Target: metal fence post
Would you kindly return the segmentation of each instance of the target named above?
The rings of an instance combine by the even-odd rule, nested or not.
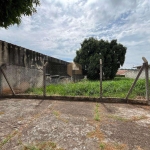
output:
[[[150,105],[149,96],[149,77],[148,66],[148,62],[145,57],[142,57],[142,58],[144,62],[141,68],[140,69],[140,70],[137,76],[130,89],[126,97],[126,101],[127,100],[135,85],[137,81],[143,70],[144,68],[145,70],[145,80],[146,94],[146,99],[148,104]]]
[[[47,96],[46,95],[46,67],[48,63],[49,62],[46,62],[43,67],[43,97]]]
[[[2,95],[2,72],[0,70],[0,95]]]
[[[145,57],[142,57],[143,61],[144,61],[145,71],[145,79],[146,93],[146,99],[148,104],[150,105],[149,96],[149,74],[148,70],[149,66],[148,68],[148,62]]]
[[[102,98],[102,59],[100,59],[100,101]]]

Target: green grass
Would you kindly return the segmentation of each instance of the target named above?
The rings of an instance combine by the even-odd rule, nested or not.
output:
[[[93,97],[97,97],[101,96],[99,94],[100,85],[99,81],[95,81],[83,80],[83,81],[75,83],[57,84],[52,84],[46,87],[46,95],[52,96],[56,95],[61,96],[84,96]],[[125,78],[121,77],[118,77],[113,80],[103,81],[102,85],[103,91],[103,97],[114,97],[125,98],[131,86],[134,81],[134,79]],[[138,96],[145,97],[146,90],[145,89],[145,80],[141,79],[139,79],[135,86],[131,95],[130,94],[130,98],[134,98]],[[28,94],[33,94],[42,95],[43,93],[43,89],[41,88],[32,88],[27,91]]]

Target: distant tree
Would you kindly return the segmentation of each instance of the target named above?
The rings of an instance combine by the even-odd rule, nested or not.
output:
[[[100,68],[99,63],[100,58],[102,59],[103,65],[103,78],[108,79],[113,79],[115,76],[118,69],[119,68],[124,64],[126,51],[127,48],[122,45],[123,44],[117,43],[117,40],[113,40],[110,42],[102,40],[98,40],[94,38],[88,38],[90,39],[86,39],[82,42],[81,47],[80,49],[76,51],[76,57],[74,58],[74,62],[76,62],[82,65],[83,69],[83,73],[86,74],[89,79],[98,79],[99,77]]]
[[[21,22],[21,15],[29,16],[36,12],[36,8],[35,7],[40,4],[39,0],[0,0],[0,27],[8,28],[8,26],[16,24],[19,25]]]

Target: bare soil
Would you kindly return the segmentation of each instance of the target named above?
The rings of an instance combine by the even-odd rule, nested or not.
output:
[[[30,150],[36,147],[37,148],[33,150],[41,149],[46,150],[150,150],[150,106],[132,105],[128,104],[106,103],[76,102],[68,101],[40,100],[13,99],[0,99],[0,150]]]

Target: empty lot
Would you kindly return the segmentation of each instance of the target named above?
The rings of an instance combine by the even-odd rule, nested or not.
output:
[[[128,104],[102,103],[80,102],[63,101],[45,100],[38,100],[16,99],[0,99],[0,149],[5,150],[27,150],[33,148],[39,149],[68,150],[136,150],[150,150],[150,106],[132,105]]]

